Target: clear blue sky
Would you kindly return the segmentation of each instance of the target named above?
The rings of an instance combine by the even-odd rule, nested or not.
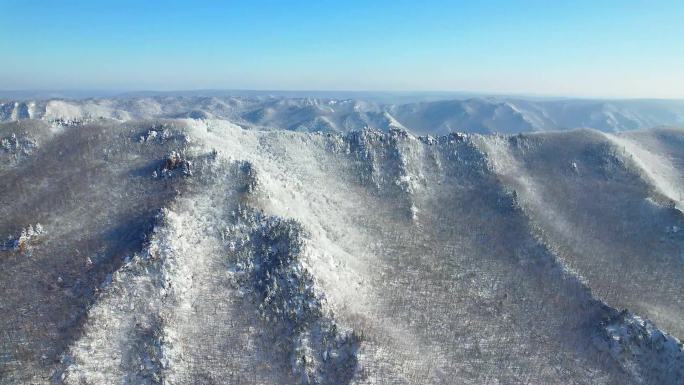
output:
[[[218,89],[361,90],[441,90],[613,97],[684,97],[684,1],[605,1],[513,1],[441,1],[435,0],[395,1],[289,1],[61,0],[0,0],[0,89],[101,89],[131,90]]]

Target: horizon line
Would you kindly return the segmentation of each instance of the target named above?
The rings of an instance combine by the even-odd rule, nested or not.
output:
[[[419,96],[424,95],[456,95],[478,97],[491,97],[545,99],[600,100],[629,101],[684,101],[684,97],[632,96],[601,96],[541,93],[517,92],[476,91],[462,90],[375,90],[343,89],[278,89],[256,88],[199,88],[177,89],[147,89],[83,88],[28,88],[24,89],[0,89],[0,97],[5,97],[4,94],[28,94],[32,93],[39,94],[59,93],[72,94],[84,94],[74,98],[95,99],[110,97],[136,97],[136,94],[156,94],[205,93],[259,93],[266,94],[270,93],[283,94],[291,93],[312,94],[342,94],[389,95]],[[47,99],[71,98],[75,96],[53,96],[45,95]],[[230,96],[240,97],[243,95],[225,95]],[[327,97],[334,100],[334,97]]]

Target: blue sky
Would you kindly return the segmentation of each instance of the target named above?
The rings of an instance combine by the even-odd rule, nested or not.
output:
[[[97,89],[134,90],[223,89],[474,91],[550,95],[625,97],[684,97],[684,1],[549,1],[440,1],[436,0],[408,1],[281,1],[69,0],[0,0],[0,89]]]

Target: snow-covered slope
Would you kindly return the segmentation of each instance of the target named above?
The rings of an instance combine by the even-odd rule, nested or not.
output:
[[[245,129],[225,120],[203,119],[121,122],[102,119],[83,123],[28,120],[0,125],[0,176],[0,233],[9,235],[0,252],[0,383],[129,384],[571,384],[680,384],[684,381],[683,326],[684,218],[678,206],[680,142],[684,132],[676,129],[608,135],[592,130],[503,136],[451,135],[417,137],[400,128],[335,133]],[[256,122],[280,122],[288,101],[273,101],[271,112],[252,117]],[[335,105],[311,101],[306,109],[297,104],[296,111],[339,111]],[[395,127],[407,124],[393,114],[377,113]],[[246,108],[237,100],[223,103],[225,110]]]
[[[65,121],[106,118],[120,120],[162,118],[226,119],[247,128],[266,129],[283,129],[299,131],[345,132],[370,128],[386,131],[393,127],[403,127],[416,134],[444,135],[454,131],[474,133],[502,133],[509,134],[534,131],[564,130],[576,128],[589,128],[610,132],[649,128],[662,125],[684,125],[684,102],[663,100],[619,101],[584,100],[531,100],[500,98],[477,98],[392,104],[362,99],[289,98],[283,97],[151,96],[143,97],[73,100],[54,99],[45,101],[11,101],[0,104],[0,121],[13,121],[30,118]]]

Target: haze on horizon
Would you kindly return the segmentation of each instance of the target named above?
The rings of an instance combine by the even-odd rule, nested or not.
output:
[[[684,98],[684,51],[679,40],[684,34],[684,3],[677,1],[577,1],[572,4],[527,0],[513,2],[498,0],[475,2],[427,0],[419,3],[414,1],[335,2],[331,1],[192,1],[143,2],[130,0],[93,2],[73,0],[59,2],[0,0],[0,90],[62,89],[143,90],[224,89],[409,91],[455,91],[565,96],[630,98]]]

